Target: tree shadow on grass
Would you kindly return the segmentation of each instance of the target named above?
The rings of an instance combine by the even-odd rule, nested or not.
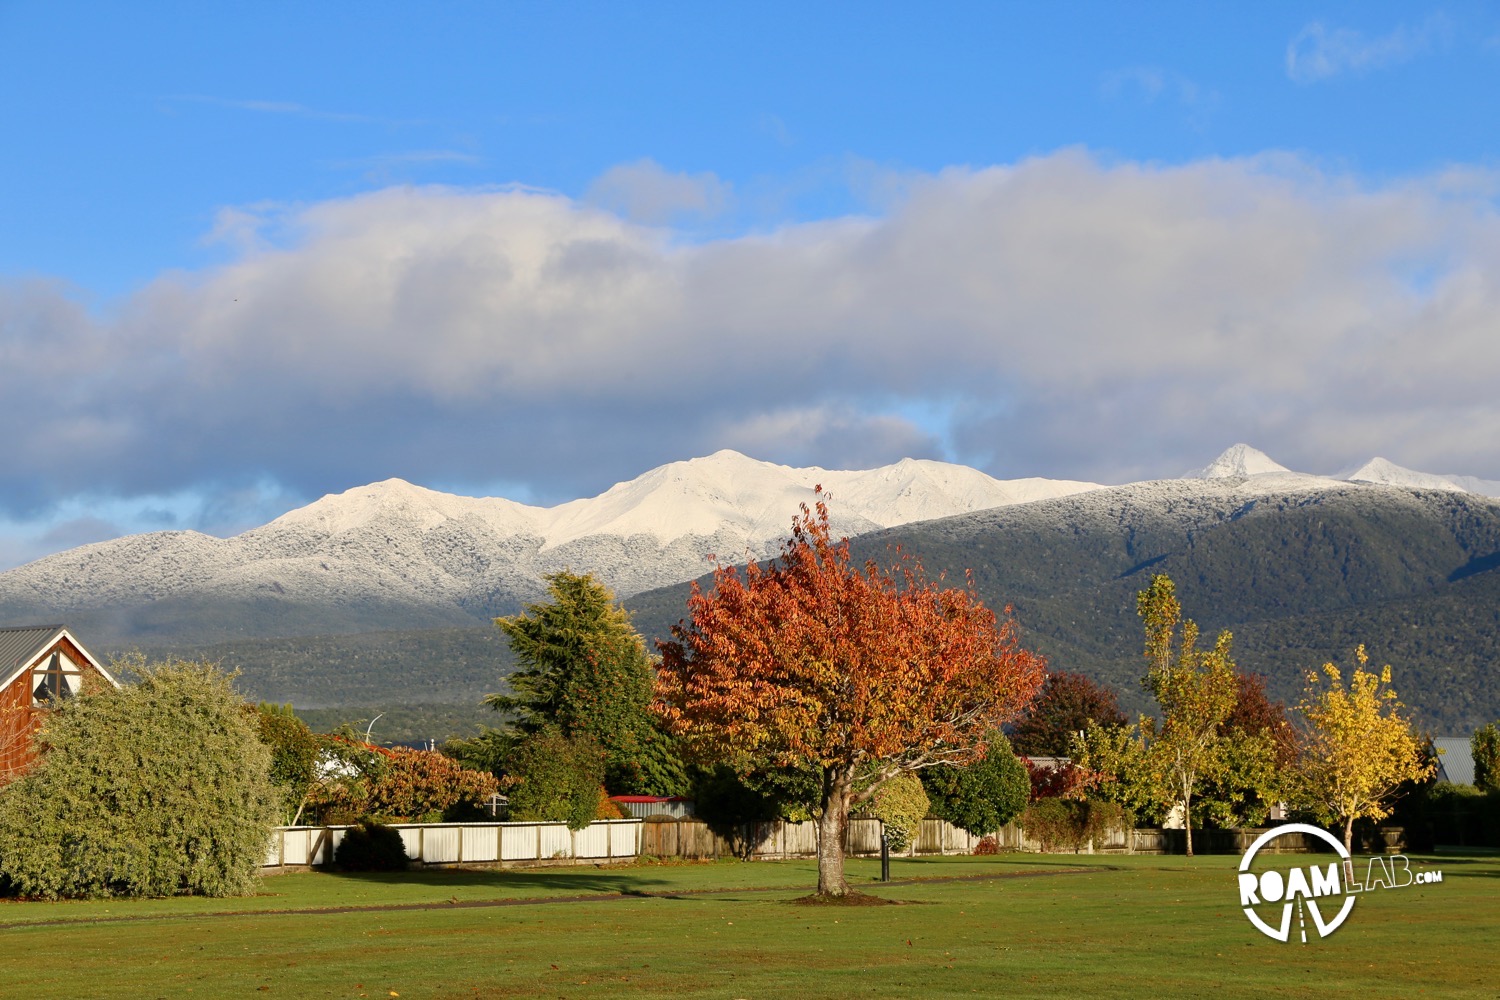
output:
[[[669,880],[644,875],[639,869],[617,872],[582,867],[523,869],[498,869],[453,866],[418,868],[397,872],[350,872],[328,869],[326,873],[336,877],[376,885],[405,886],[426,885],[438,892],[459,888],[478,888],[520,898],[565,895],[653,895],[652,888],[670,886]]]

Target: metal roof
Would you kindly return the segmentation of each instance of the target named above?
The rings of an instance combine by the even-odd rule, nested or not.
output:
[[[36,656],[64,630],[64,625],[54,625],[0,628],[0,677],[8,676],[11,672],[24,665]]]
[[[86,662],[112,685],[118,687],[119,683],[101,663],[62,625],[11,627],[0,628],[0,689],[8,688],[15,679],[55,643],[64,638],[81,654]]]
[[[1435,748],[1441,751],[1438,757],[1439,769],[1438,779],[1458,784],[1474,784],[1474,765],[1471,742],[1468,737],[1436,737],[1431,740]]]

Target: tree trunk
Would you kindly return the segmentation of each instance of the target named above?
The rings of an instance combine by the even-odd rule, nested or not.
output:
[[[850,892],[844,873],[844,838],[852,789],[852,769],[825,768],[822,813],[818,819],[818,896],[844,896]]]
[[[1352,811],[1346,820],[1343,840],[1346,853],[1352,855],[1352,829],[1354,818]]]
[[[1184,793],[1183,801],[1185,834],[1186,842],[1186,856],[1193,857],[1192,827],[1190,803],[1191,792],[1189,787]]]

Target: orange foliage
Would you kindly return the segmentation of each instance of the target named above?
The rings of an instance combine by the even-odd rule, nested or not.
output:
[[[599,799],[594,818],[598,820],[615,820],[625,818],[625,814],[617,803],[611,800],[606,790],[601,785]]]
[[[662,643],[656,709],[671,729],[701,755],[739,763],[814,764],[829,770],[868,765],[887,775],[935,763],[968,764],[984,754],[985,736],[1016,716],[1032,698],[1043,680],[1044,660],[1019,646],[1017,627],[1011,619],[999,620],[968,588],[944,588],[926,577],[919,562],[904,555],[891,573],[870,562],[862,570],[851,566],[847,540],[830,541],[827,508],[820,495],[815,514],[804,505],[779,559],[764,568],[752,562],[742,576],[732,567],[716,569],[712,593],[694,590],[689,602],[690,620],[673,628],[674,641]]]

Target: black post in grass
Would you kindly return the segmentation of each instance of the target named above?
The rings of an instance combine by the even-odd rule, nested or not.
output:
[[[883,820],[881,822],[881,882],[890,882],[890,867],[889,848],[885,830],[885,824]]]

